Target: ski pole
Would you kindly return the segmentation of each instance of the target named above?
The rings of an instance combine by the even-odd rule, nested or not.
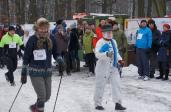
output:
[[[9,112],[11,112],[11,110],[16,100],[19,93],[20,92],[23,85],[22,83],[15,97],[9,110]]]
[[[54,106],[53,111],[54,112],[55,110],[56,105],[59,93],[62,80],[62,76],[64,75],[61,75],[61,76],[58,88],[56,96],[55,102]]]

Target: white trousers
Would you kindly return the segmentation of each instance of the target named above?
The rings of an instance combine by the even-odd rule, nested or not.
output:
[[[111,86],[112,90],[112,99],[114,103],[121,103],[121,86],[119,73],[117,68],[113,67],[109,67],[109,69],[107,70],[103,69],[105,70],[99,70],[97,67],[95,71],[96,71],[96,81],[95,94],[94,96],[95,106],[99,106],[103,105],[101,104],[103,99],[103,97],[105,86],[108,80],[109,81],[110,81]]]

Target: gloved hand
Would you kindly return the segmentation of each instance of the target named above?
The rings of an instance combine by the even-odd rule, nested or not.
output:
[[[159,46],[164,47],[164,43],[161,39],[160,44],[161,45]]]
[[[124,60],[119,60],[118,63],[123,67],[125,63]]]
[[[27,80],[27,76],[21,76],[21,82],[22,84],[26,84]]]
[[[58,61],[56,62],[60,65],[64,65],[64,61],[62,57],[60,56],[58,56],[56,61]]]
[[[21,72],[21,83],[24,84],[27,82],[27,66],[24,65]]]
[[[110,51],[106,53],[107,57],[113,58],[114,56],[114,52],[112,51]]]

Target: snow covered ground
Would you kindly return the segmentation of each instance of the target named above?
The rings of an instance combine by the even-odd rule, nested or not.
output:
[[[154,79],[145,82],[137,79],[137,68],[131,64],[130,66],[123,69],[122,87],[123,101],[123,105],[127,107],[127,112],[171,112],[171,81],[163,81]],[[55,112],[101,112],[94,109],[94,103],[93,98],[95,83],[95,77],[87,77],[87,70],[83,69],[81,73],[73,73],[72,76],[64,76],[62,82],[61,88]],[[14,87],[9,86],[5,79],[4,74],[7,70],[2,68],[0,71],[0,112],[8,112],[10,106],[20,86],[20,73],[21,69],[17,69],[15,73],[16,86]],[[31,85],[30,79],[28,77],[28,81],[26,85],[24,85],[13,107],[11,112],[30,112],[28,108],[31,104],[35,103],[36,99],[36,95]],[[53,73],[52,88],[52,94],[51,98],[45,107],[45,112],[52,112],[55,100],[56,93],[60,77],[56,75],[59,73],[57,71]],[[115,112],[114,107],[111,96],[111,91],[110,86],[111,85],[107,84],[104,97],[103,104],[105,108],[105,112]]]

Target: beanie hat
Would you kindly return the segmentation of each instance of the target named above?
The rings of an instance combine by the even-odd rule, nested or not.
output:
[[[168,24],[164,24],[163,27],[165,27],[169,29],[170,29],[170,25]]]
[[[15,27],[13,26],[9,26],[8,31],[13,31],[11,30],[15,31]]]

